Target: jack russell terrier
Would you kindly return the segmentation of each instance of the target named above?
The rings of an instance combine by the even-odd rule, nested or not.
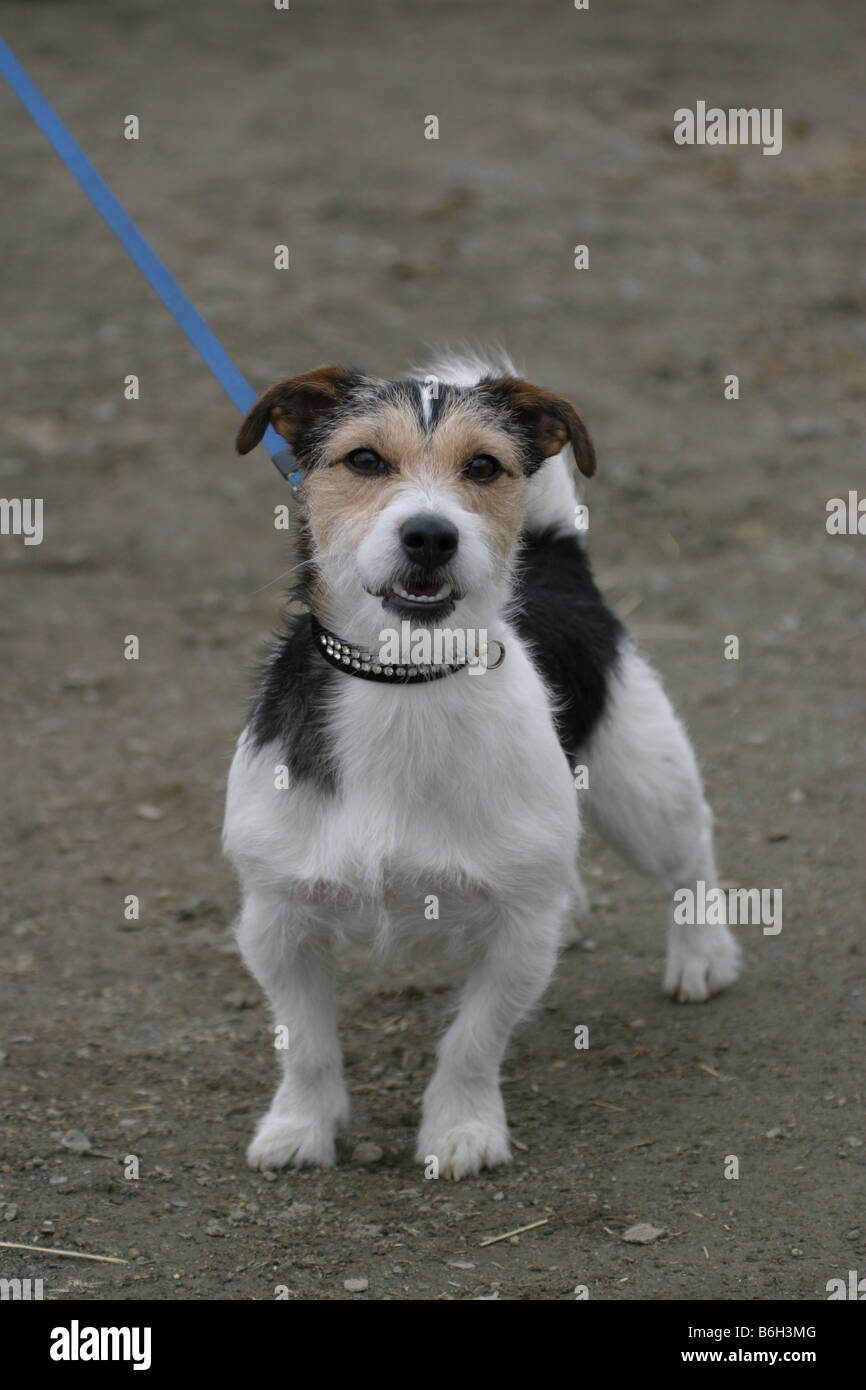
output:
[[[465,980],[456,1016],[439,1044],[437,1066],[425,1092],[416,1157],[454,1180],[509,1160],[509,1138],[498,1076],[509,1035],[546,989],[558,954],[587,902],[576,870],[582,811],[631,865],[673,889],[716,882],[711,817],[690,743],[657,678],[596,589],[576,519],[573,462],[587,478],[595,472],[595,450],[571,403],[516,376],[510,364],[451,358],[422,378],[387,381],[337,367],[322,367],[280,382],[260,397],[241,426],[236,448],[245,455],[272,425],[292,445],[299,467],[296,604],[270,656],[229,776],[223,843],[244,890],[237,934],[243,959],[267,995],[281,1036],[282,1079],[246,1153],[252,1167],[335,1163],[335,1136],[350,1110],[337,1029],[333,959],[344,941],[361,938],[377,951],[417,944],[459,965]],[[702,1001],[737,978],[740,950],[726,925],[679,926],[671,920],[664,988],[682,1002]]]

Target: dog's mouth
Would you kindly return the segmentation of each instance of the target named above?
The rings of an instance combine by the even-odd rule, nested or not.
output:
[[[396,582],[391,591],[391,595],[404,601],[426,605],[435,605],[441,603],[450,598],[453,591],[453,585],[447,580],[438,584],[416,585],[404,586]]]
[[[439,618],[452,611],[456,601],[460,596],[451,581],[444,579],[435,579],[428,582],[408,580],[395,582],[379,592],[384,608],[403,614],[422,614],[426,616]]]

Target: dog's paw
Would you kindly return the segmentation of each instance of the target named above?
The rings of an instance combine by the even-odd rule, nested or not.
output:
[[[434,1077],[425,1095],[422,1124],[419,1134],[416,1156],[418,1161],[426,1165],[435,1157],[438,1176],[455,1180],[476,1174],[483,1168],[489,1169],[511,1160],[507,1124],[501,1094],[496,1084],[477,1088],[468,1093],[458,1082],[452,1086]]]
[[[511,1160],[507,1129],[478,1122],[467,1122],[436,1134],[423,1129],[418,1145],[417,1160],[427,1166],[434,1157],[438,1163],[438,1177],[455,1180],[476,1175],[482,1168],[491,1169]]]
[[[689,935],[677,934],[670,942],[664,985],[665,991],[682,1003],[702,1002],[733,984],[739,976],[741,967],[741,951],[739,945],[726,926],[709,927],[703,926],[682,929]]]
[[[267,1171],[287,1166],[300,1167],[308,1165],[333,1166],[336,1161],[335,1126],[320,1122],[302,1123],[287,1117],[273,1117],[269,1114],[263,1117],[246,1152],[247,1162],[251,1168]]]

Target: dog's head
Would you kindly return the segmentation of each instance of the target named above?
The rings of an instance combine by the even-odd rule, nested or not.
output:
[[[353,594],[374,595],[388,611],[421,623],[441,621],[465,597],[483,602],[501,592],[509,573],[521,527],[528,478],[570,442],[579,469],[589,477],[595,469],[594,452],[583,423],[570,403],[515,376],[490,376],[469,387],[405,380],[386,382],[338,367],[321,367],[279,383],[263,394],[243,422],[236,443],[243,455],[259,443],[269,423],[292,444],[303,478],[299,496],[317,573],[327,589],[350,600]]]

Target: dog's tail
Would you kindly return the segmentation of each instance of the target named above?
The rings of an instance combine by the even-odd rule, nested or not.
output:
[[[575,535],[576,508],[579,502],[576,467],[570,444],[558,454],[550,458],[530,480],[526,498],[524,531],[530,534],[546,533],[552,535],[564,534]],[[444,385],[471,387],[488,377],[524,375],[500,346],[487,350],[467,350],[437,354],[424,369],[416,368],[413,374],[422,379],[432,378]]]

